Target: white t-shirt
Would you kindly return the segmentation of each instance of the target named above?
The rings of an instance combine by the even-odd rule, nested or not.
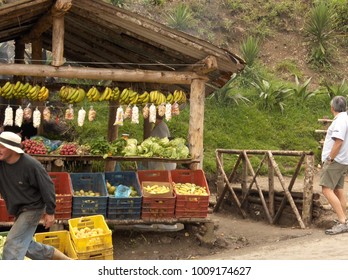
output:
[[[339,152],[336,156],[334,160],[341,164],[348,165],[348,117],[347,112],[341,112],[337,114],[327,131],[323,147],[321,159],[323,163],[329,155],[334,144],[334,138],[343,140],[341,148]]]

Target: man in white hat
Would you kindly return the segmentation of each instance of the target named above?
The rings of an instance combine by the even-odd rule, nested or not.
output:
[[[5,131],[0,134],[0,192],[5,201],[8,212],[15,217],[15,221],[10,230],[7,236],[3,251],[3,260],[23,260],[25,256],[31,259],[71,259],[53,247],[34,241],[33,236],[41,219],[46,229],[52,226],[55,221],[55,214],[56,201],[54,184],[46,171],[39,161],[24,152],[21,148],[21,137],[13,132]]]

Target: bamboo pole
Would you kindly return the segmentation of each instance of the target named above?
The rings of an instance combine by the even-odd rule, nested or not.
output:
[[[303,198],[303,202],[302,213],[303,221],[306,226],[310,225],[310,224],[312,220],[313,200],[313,194],[314,166],[314,156],[306,156],[305,159],[305,166],[306,164],[305,173],[304,183]]]

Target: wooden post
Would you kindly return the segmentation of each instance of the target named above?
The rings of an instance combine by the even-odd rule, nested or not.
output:
[[[220,159],[216,161],[217,169],[217,179],[216,183],[217,189],[217,197],[220,197],[224,189],[225,185],[223,176],[220,168],[219,167],[219,163],[220,161],[222,167],[223,165],[223,154],[218,152],[216,152],[216,157]]]
[[[193,159],[199,159],[200,162],[191,165],[191,169],[201,169],[203,165],[203,141],[204,115],[205,93],[205,80],[197,79],[193,79],[191,84],[190,103],[189,131],[189,136],[188,134],[189,141],[189,145],[190,153]]]
[[[303,196],[302,217],[303,221],[306,226],[310,225],[312,220],[313,198],[313,191],[314,169],[314,156],[312,155],[307,155],[305,158],[305,174],[304,181]]]
[[[107,140],[110,142],[118,138],[118,126],[115,126],[113,125],[116,117],[116,114],[118,103],[119,102],[111,101],[109,103],[109,112],[108,121]],[[115,170],[116,162],[114,161],[106,161],[105,164],[105,171],[113,171]]]
[[[269,194],[269,211],[271,216],[274,217],[275,213],[275,204],[274,206],[275,198],[274,179],[274,170],[270,161],[270,159],[268,159],[268,176]]]
[[[52,37],[52,54],[53,58],[51,64],[54,66],[60,66],[64,64],[64,16],[53,16],[53,23],[52,30],[53,28]]]

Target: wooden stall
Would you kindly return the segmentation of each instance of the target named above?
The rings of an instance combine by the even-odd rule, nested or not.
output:
[[[119,8],[100,0],[24,0],[0,6],[0,42],[15,41],[15,60],[0,64],[1,85],[8,80],[19,81],[27,79],[54,88],[59,88],[55,83],[57,78],[94,81],[96,85],[101,81],[124,87],[135,86],[141,90],[157,87],[162,87],[168,90],[179,88],[186,92],[189,100],[189,120],[188,143],[191,159],[185,160],[192,170],[203,168],[204,108],[206,96],[224,85],[234,73],[241,71],[246,63],[241,58],[231,52],[182,32],[173,29],[126,10]],[[113,124],[116,113],[116,104],[109,103],[108,141],[118,139],[118,129]],[[94,160],[105,160],[100,157],[73,157],[49,156],[36,156],[41,161],[51,165],[53,161],[76,160],[87,161]],[[209,224],[208,228],[213,228],[208,219],[184,219],[147,221],[147,223],[204,222]],[[132,158],[125,159],[111,157],[106,160],[105,171],[114,171],[115,161],[126,160],[139,160]],[[25,53],[28,43],[31,47],[31,63],[24,63]],[[50,51],[52,56],[50,64],[44,64],[43,51]],[[150,125],[144,122],[144,136],[149,135]],[[114,221],[115,224],[143,223],[138,221]],[[5,104],[12,101],[6,100]]]

